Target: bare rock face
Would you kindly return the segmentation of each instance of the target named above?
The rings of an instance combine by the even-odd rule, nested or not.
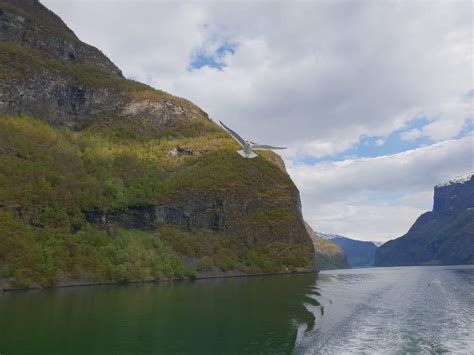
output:
[[[64,62],[71,63],[89,64],[100,68],[102,73],[119,78],[123,78],[121,71],[100,51],[96,48],[80,41],[76,36],[63,22],[59,17],[49,10],[36,0],[2,0],[0,3],[0,41],[7,41],[19,43],[23,46],[40,51]]]
[[[196,228],[206,228],[218,231],[226,229],[224,203],[221,201],[217,201],[208,205],[198,206],[166,205],[163,204],[157,205],[134,207],[130,207],[125,211],[108,213],[91,211],[86,213],[86,217],[90,223],[101,225],[119,225],[126,228],[149,229],[153,230],[165,224],[179,225],[189,230]]]
[[[26,113],[44,120],[56,127],[65,127],[76,130],[84,129],[100,119],[109,119],[108,124],[121,125],[123,120],[139,118],[141,126],[146,125],[155,129],[167,128],[189,120],[207,118],[206,114],[188,101],[155,90],[145,85],[124,79],[120,70],[98,49],[80,41],[72,31],[55,15],[36,0],[0,0],[0,111],[14,115]]]
[[[287,240],[310,245],[311,241],[304,226],[302,219],[299,194],[294,186],[290,201],[277,204],[271,198],[263,197],[256,199],[251,199],[237,191],[227,191],[217,194],[211,194],[205,191],[199,191],[183,194],[177,194],[172,201],[156,205],[142,206],[131,206],[125,210],[111,212],[95,211],[86,212],[86,218],[90,223],[103,226],[107,228],[115,226],[148,230],[157,229],[164,225],[177,225],[190,231],[200,229],[206,229],[233,234],[253,244],[261,244],[270,241]],[[288,211],[288,216],[280,221],[272,221],[272,223],[253,221],[261,212],[277,209]]]
[[[104,55],[96,48],[82,43],[76,36],[59,18],[36,0],[1,0],[0,5],[0,43],[4,58],[0,63],[0,111],[12,114],[26,113],[43,118],[53,125],[77,129],[82,127],[91,115],[107,111],[113,107],[124,103],[118,90],[97,86],[87,85],[69,68],[71,64],[85,72],[89,70],[96,75],[102,75],[119,80],[123,78],[121,71]]]
[[[91,116],[111,112],[110,108],[123,104],[123,100],[117,90],[104,88],[89,88],[74,81],[43,69],[38,68],[29,72],[28,78],[20,79],[0,80],[0,111],[14,115],[25,113],[38,117],[44,117],[47,122],[56,127],[65,127],[73,129],[79,129],[91,122]]]
[[[434,200],[433,213],[450,214],[470,208],[474,208],[474,175],[472,174],[466,176],[436,185],[434,189]]]
[[[185,113],[184,107],[176,106],[170,102],[161,102],[149,100],[142,100],[140,101],[136,101],[129,104],[124,107],[122,114],[128,116],[135,116],[144,115],[148,116],[155,115],[159,115],[165,109],[169,109],[173,115],[180,115]],[[165,116],[162,118],[165,123],[173,119],[173,116]]]

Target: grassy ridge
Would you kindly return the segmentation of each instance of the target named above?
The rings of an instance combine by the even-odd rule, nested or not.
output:
[[[88,223],[83,212],[92,210],[115,211],[131,206],[158,204],[197,192],[213,195],[230,192],[241,198],[269,196],[279,203],[289,203],[290,181],[276,164],[261,158],[246,161],[235,154],[236,143],[217,130],[207,130],[204,135],[173,135],[152,138],[117,135],[115,130],[87,130],[75,132],[53,128],[41,121],[27,116],[15,117],[0,114],[0,263],[1,271],[17,285],[37,284],[51,286],[65,280],[76,279],[105,282],[167,278],[192,277],[197,272],[218,268],[222,270],[241,270],[247,272],[269,272],[290,270],[308,265],[313,252],[308,245],[275,240],[259,245],[251,245],[231,234],[218,234],[209,230],[187,231],[171,226],[148,232],[129,230],[117,227],[106,231]],[[277,207],[254,211],[243,222],[249,233],[258,226],[265,228],[282,228],[296,217],[284,208]],[[180,260],[181,255],[199,259],[199,265],[194,268],[185,267]],[[169,153],[180,147],[193,151],[192,155],[174,155]]]

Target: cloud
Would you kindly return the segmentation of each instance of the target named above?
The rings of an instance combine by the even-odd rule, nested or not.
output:
[[[400,136],[403,140],[409,141],[413,141],[423,136],[423,133],[421,129],[415,128],[408,131],[404,132],[401,133]]]
[[[336,155],[336,154],[344,152],[351,148],[358,140],[348,140],[344,141],[340,140],[336,141],[318,140],[315,140],[302,145],[297,152],[313,157],[320,158],[320,157]],[[289,157],[293,157],[290,154]]]
[[[350,203],[334,202],[323,205],[319,205],[310,207],[307,222],[318,231],[337,234],[360,240],[370,240],[383,242],[405,234],[418,216],[427,210],[410,206],[402,206],[380,203],[368,204],[362,201]]]
[[[385,144],[385,140],[381,138],[376,140],[375,140],[374,144],[377,146],[381,146]]]
[[[322,163],[315,165],[291,165],[287,168],[297,184],[303,191],[317,194],[319,199],[324,200],[329,198],[333,200],[340,195],[345,199],[348,195],[365,191],[405,191],[416,188],[431,188],[436,184],[457,175],[461,175],[473,170],[473,137],[469,136],[461,139],[442,142],[426,147],[391,155],[369,158],[363,158],[334,162]],[[327,190],[338,190],[328,195]]]
[[[301,192],[305,217],[314,228],[326,232],[344,234],[363,239],[387,240],[404,234],[418,215],[431,209],[434,184],[474,171],[473,150],[473,137],[469,136],[461,139],[446,141],[426,147],[391,155],[372,158],[363,158],[312,165],[289,165],[288,170]]]

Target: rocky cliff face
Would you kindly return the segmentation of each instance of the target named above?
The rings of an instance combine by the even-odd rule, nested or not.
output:
[[[287,202],[275,204],[274,200],[266,198],[250,199],[247,195],[239,196],[239,189],[229,189],[217,194],[211,194],[207,191],[199,191],[183,194],[178,193],[166,203],[146,206],[130,206],[123,210],[107,212],[101,211],[86,211],[85,216],[87,221],[93,224],[106,227],[112,225],[128,228],[135,228],[145,230],[152,230],[164,225],[177,225],[188,231],[207,229],[217,232],[223,232],[237,235],[251,243],[258,243],[266,241],[284,241],[289,239],[300,242],[306,240],[306,233],[296,221],[302,219],[299,196],[296,189],[290,192],[288,197]],[[267,216],[271,211],[275,211],[275,216]],[[294,216],[298,220],[293,220]]]
[[[104,74],[114,77],[123,78],[121,71],[104,55],[97,48],[88,45],[80,41],[76,36],[63,22],[60,18],[43,6],[38,1],[32,0],[2,0],[0,3],[0,24],[1,28],[0,37],[1,41],[15,42],[27,48],[40,51],[44,54],[60,60],[66,63],[75,64],[88,64],[96,67]]]
[[[140,122],[142,126],[147,126],[151,131],[142,130],[142,133],[156,133],[189,121],[208,117],[203,111],[189,102],[149,88],[145,85],[124,79],[120,70],[99,50],[80,41],[70,29],[55,15],[35,0],[0,0],[0,111],[12,114],[28,113],[41,118],[53,126],[75,129],[83,129],[93,124],[98,125],[113,126]]]
[[[406,235],[388,242],[378,248],[374,265],[381,266],[435,264],[474,264],[474,173],[434,186],[434,204],[433,211],[421,215],[410,229]]]
[[[199,108],[188,101],[124,78],[120,70],[99,50],[80,41],[58,17],[35,0],[0,0],[0,262],[5,275],[17,284],[54,285],[70,278],[97,281],[112,281],[182,277],[202,272],[229,271],[252,273],[309,270],[313,267],[313,246],[303,224],[298,190],[289,178],[279,157],[272,152],[264,152],[257,159],[247,160],[237,155],[235,142]],[[178,258],[185,258],[186,265],[180,264]]]
[[[99,75],[104,75],[113,78],[123,78],[120,70],[98,50],[79,41],[72,31],[55,15],[38,2],[30,0],[0,1],[0,34],[2,61],[0,87],[0,109],[4,112],[15,114],[26,112],[47,118],[49,122],[57,125],[78,126],[81,119],[100,109],[101,105],[110,98],[104,90],[86,87],[72,72],[67,75],[60,70],[73,64],[83,68],[90,67]],[[116,104],[114,99],[111,104]]]
[[[433,213],[448,215],[474,207],[474,186],[473,175],[471,174],[462,177],[456,178],[447,182],[436,185],[434,189],[434,198]]]

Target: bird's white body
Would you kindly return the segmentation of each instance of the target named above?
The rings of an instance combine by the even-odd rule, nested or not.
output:
[[[257,156],[258,155],[253,152],[252,143],[251,143],[247,141],[243,148],[244,149],[236,151],[243,157],[246,158],[253,158]]]
[[[242,157],[247,158],[254,158],[258,156],[253,150],[265,150],[282,149],[286,149],[286,147],[277,147],[266,145],[256,143],[242,139],[237,133],[229,128],[219,121],[223,128],[241,145],[243,149],[237,151]]]

